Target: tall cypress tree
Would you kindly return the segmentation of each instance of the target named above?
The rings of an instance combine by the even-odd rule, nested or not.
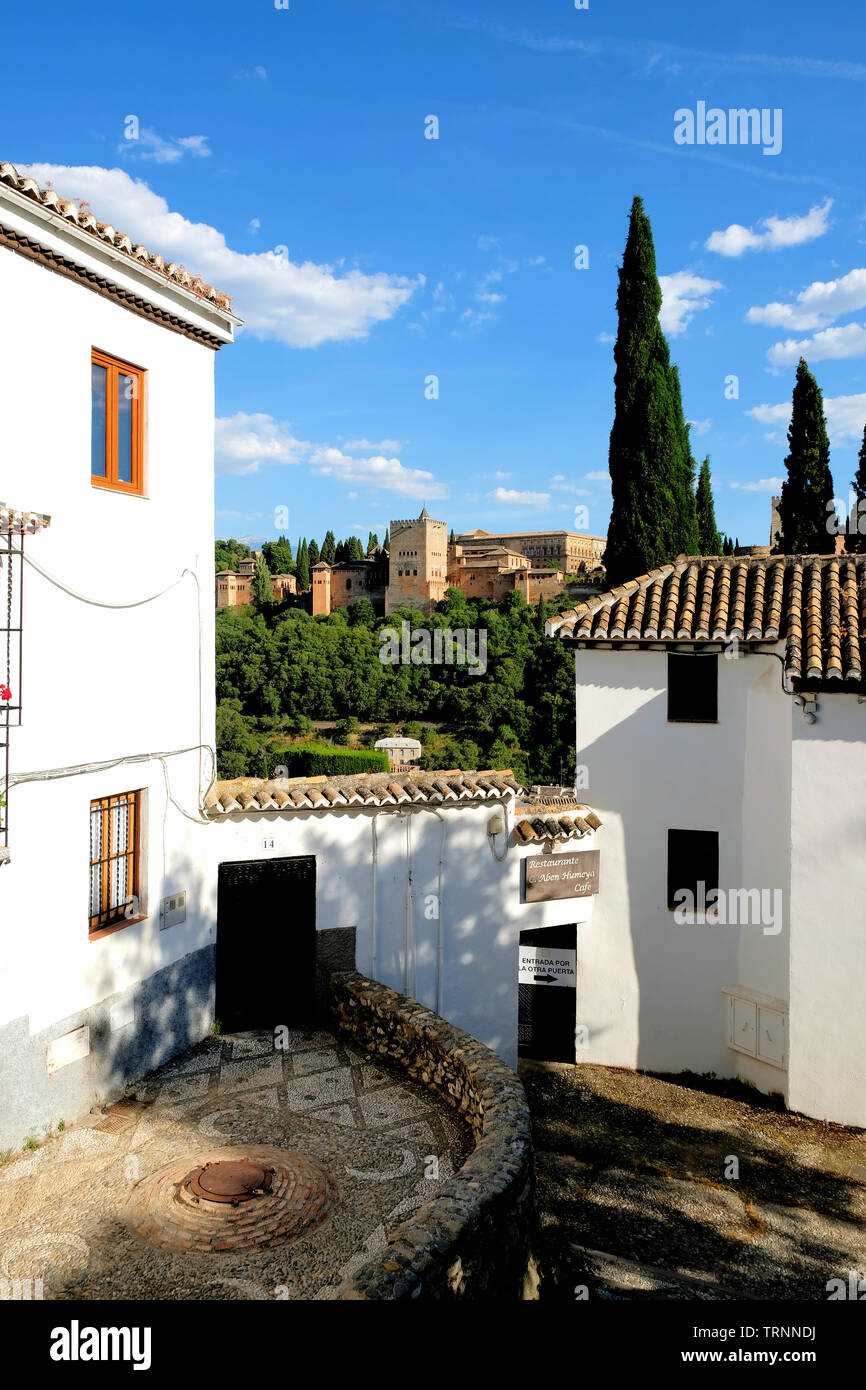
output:
[[[610,436],[609,467],[611,477],[612,509],[605,560],[608,584],[615,585],[674,559],[678,553],[696,554],[699,546],[694,487],[694,467],[682,405],[678,371],[671,365],[668,346],[658,320],[663,298],[657,276],[651,226],[639,197],[634,198],[627,241],[619,276],[617,304],[619,326],[615,349],[615,416]]]
[[[311,581],[309,557],[309,553],[306,539],[305,538],[300,542],[296,568],[296,573],[298,586],[300,590],[304,591],[310,587]]]
[[[850,486],[856,500],[856,512],[852,512],[849,519],[849,529],[846,540],[846,551],[854,553],[864,553],[866,549],[866,426],[864,426],[864,434],[858,458],[858,467]]]
[[[251,584],[252,596],[257,605],[273,601],[273,588],[267,563],[263,554],[256,554]]]
[[[335,540],[333,531],[329,529],[327,532],[321,548],[320,559],[326,562],[330,565],[334,565],[335,555]]]
[[[320,558],[320,554],[318,545],[314,538],[309,542],[308,551],[308,556],[309,566],[312,571],[313,566],[319,562]]]
[[[710,461],[707,455],[700,469],[696,494],[696,508],[698,529],[699,553],[703,556],[717,556],[721,554],[721,538],[716,523],[710,473]]]
[[[390,542],[389,531],[387,527],[384,534],[383,543],[383,547],[386,551],[390,552]]]
[[[788,433],[789,453],[786,459],[787,479],[783,482],[779,507],[782,527],[781,554],[830,554],[835,552],[835,535],[826,523],[834,518],[827,505],[834,497],[829,461],[829,445],[821,391],[802,357],[798,364],[792,402],[792,414]]]

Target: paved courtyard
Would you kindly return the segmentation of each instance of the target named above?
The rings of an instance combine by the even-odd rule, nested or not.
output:
[[[521,1062],[520,1072],[530,1100],[539,1181],[541,1297],[574,1302],[578,1287],[593,1299],[720,1299],[827,1300],[829,1280],[866,1275],[866,1133],[788,1113],[780,1102],[739,1085],[695,1077],[662,1078],[614,1068]]]
[[[472,1147],[468,1131],[446,1106],[351,1043],[324,1032],[292,1032],[286,1048],[275,1052],[271,1033],[248,1033],[209,1039],[129,1089],[128,1099],[54,1136],[0,1168],[0,1279],[41,1279],[45,1299],[328,1299],[343,1276],[387,1243],[388,1233],[422,1204],[462,1163]],[[239,1201],[202,1194],[208,1164],[221,1163],[224,1177],[226,1159],[266,1178]]]

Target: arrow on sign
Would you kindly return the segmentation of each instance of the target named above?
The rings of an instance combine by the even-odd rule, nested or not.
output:
[[[534,975],[534,983],[551,983],[555,982],[556,976],[546,974],[548,975]]]

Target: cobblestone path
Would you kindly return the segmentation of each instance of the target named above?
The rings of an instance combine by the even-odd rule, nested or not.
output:
[[[130,1099],[84,1120],[0,1169],[0,1280],[40,1280],[45,1299],[328,1299],[343,1275],[386,1243],[389,1232],[421,1205],[464,1160],[472,1144],[467,1131],[444,1104],[352,1044],[324,1032],[295,1031],[284,1050],[275,1051],[271,1033],[248,1033],[209,1039],[128,1089]],[[226,1157],[256,1159],[273,1170],[272,1189],[234,1207],[200,1201],[175,1184],[197,1166]]]

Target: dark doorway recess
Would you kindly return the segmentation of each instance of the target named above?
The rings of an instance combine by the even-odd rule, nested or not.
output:
[[[313,1022],[316,930],[315,908],[316,868],[314,855],[227,863],[219,865],[216,956],[216,1015],[224,1032],[306,1025]]]
[[[539,1060],[575,1063],[576,1004],[576,965],[573,986],[549,983],[551,972],[556,979],[556,965],[552,971],[540,964],[536,973],[539,983],[520,982],[518,990],[518,1056]],[[555,962],[576,961],[576,924],[520,930],[519,946],[542,948],[544,958]]]

